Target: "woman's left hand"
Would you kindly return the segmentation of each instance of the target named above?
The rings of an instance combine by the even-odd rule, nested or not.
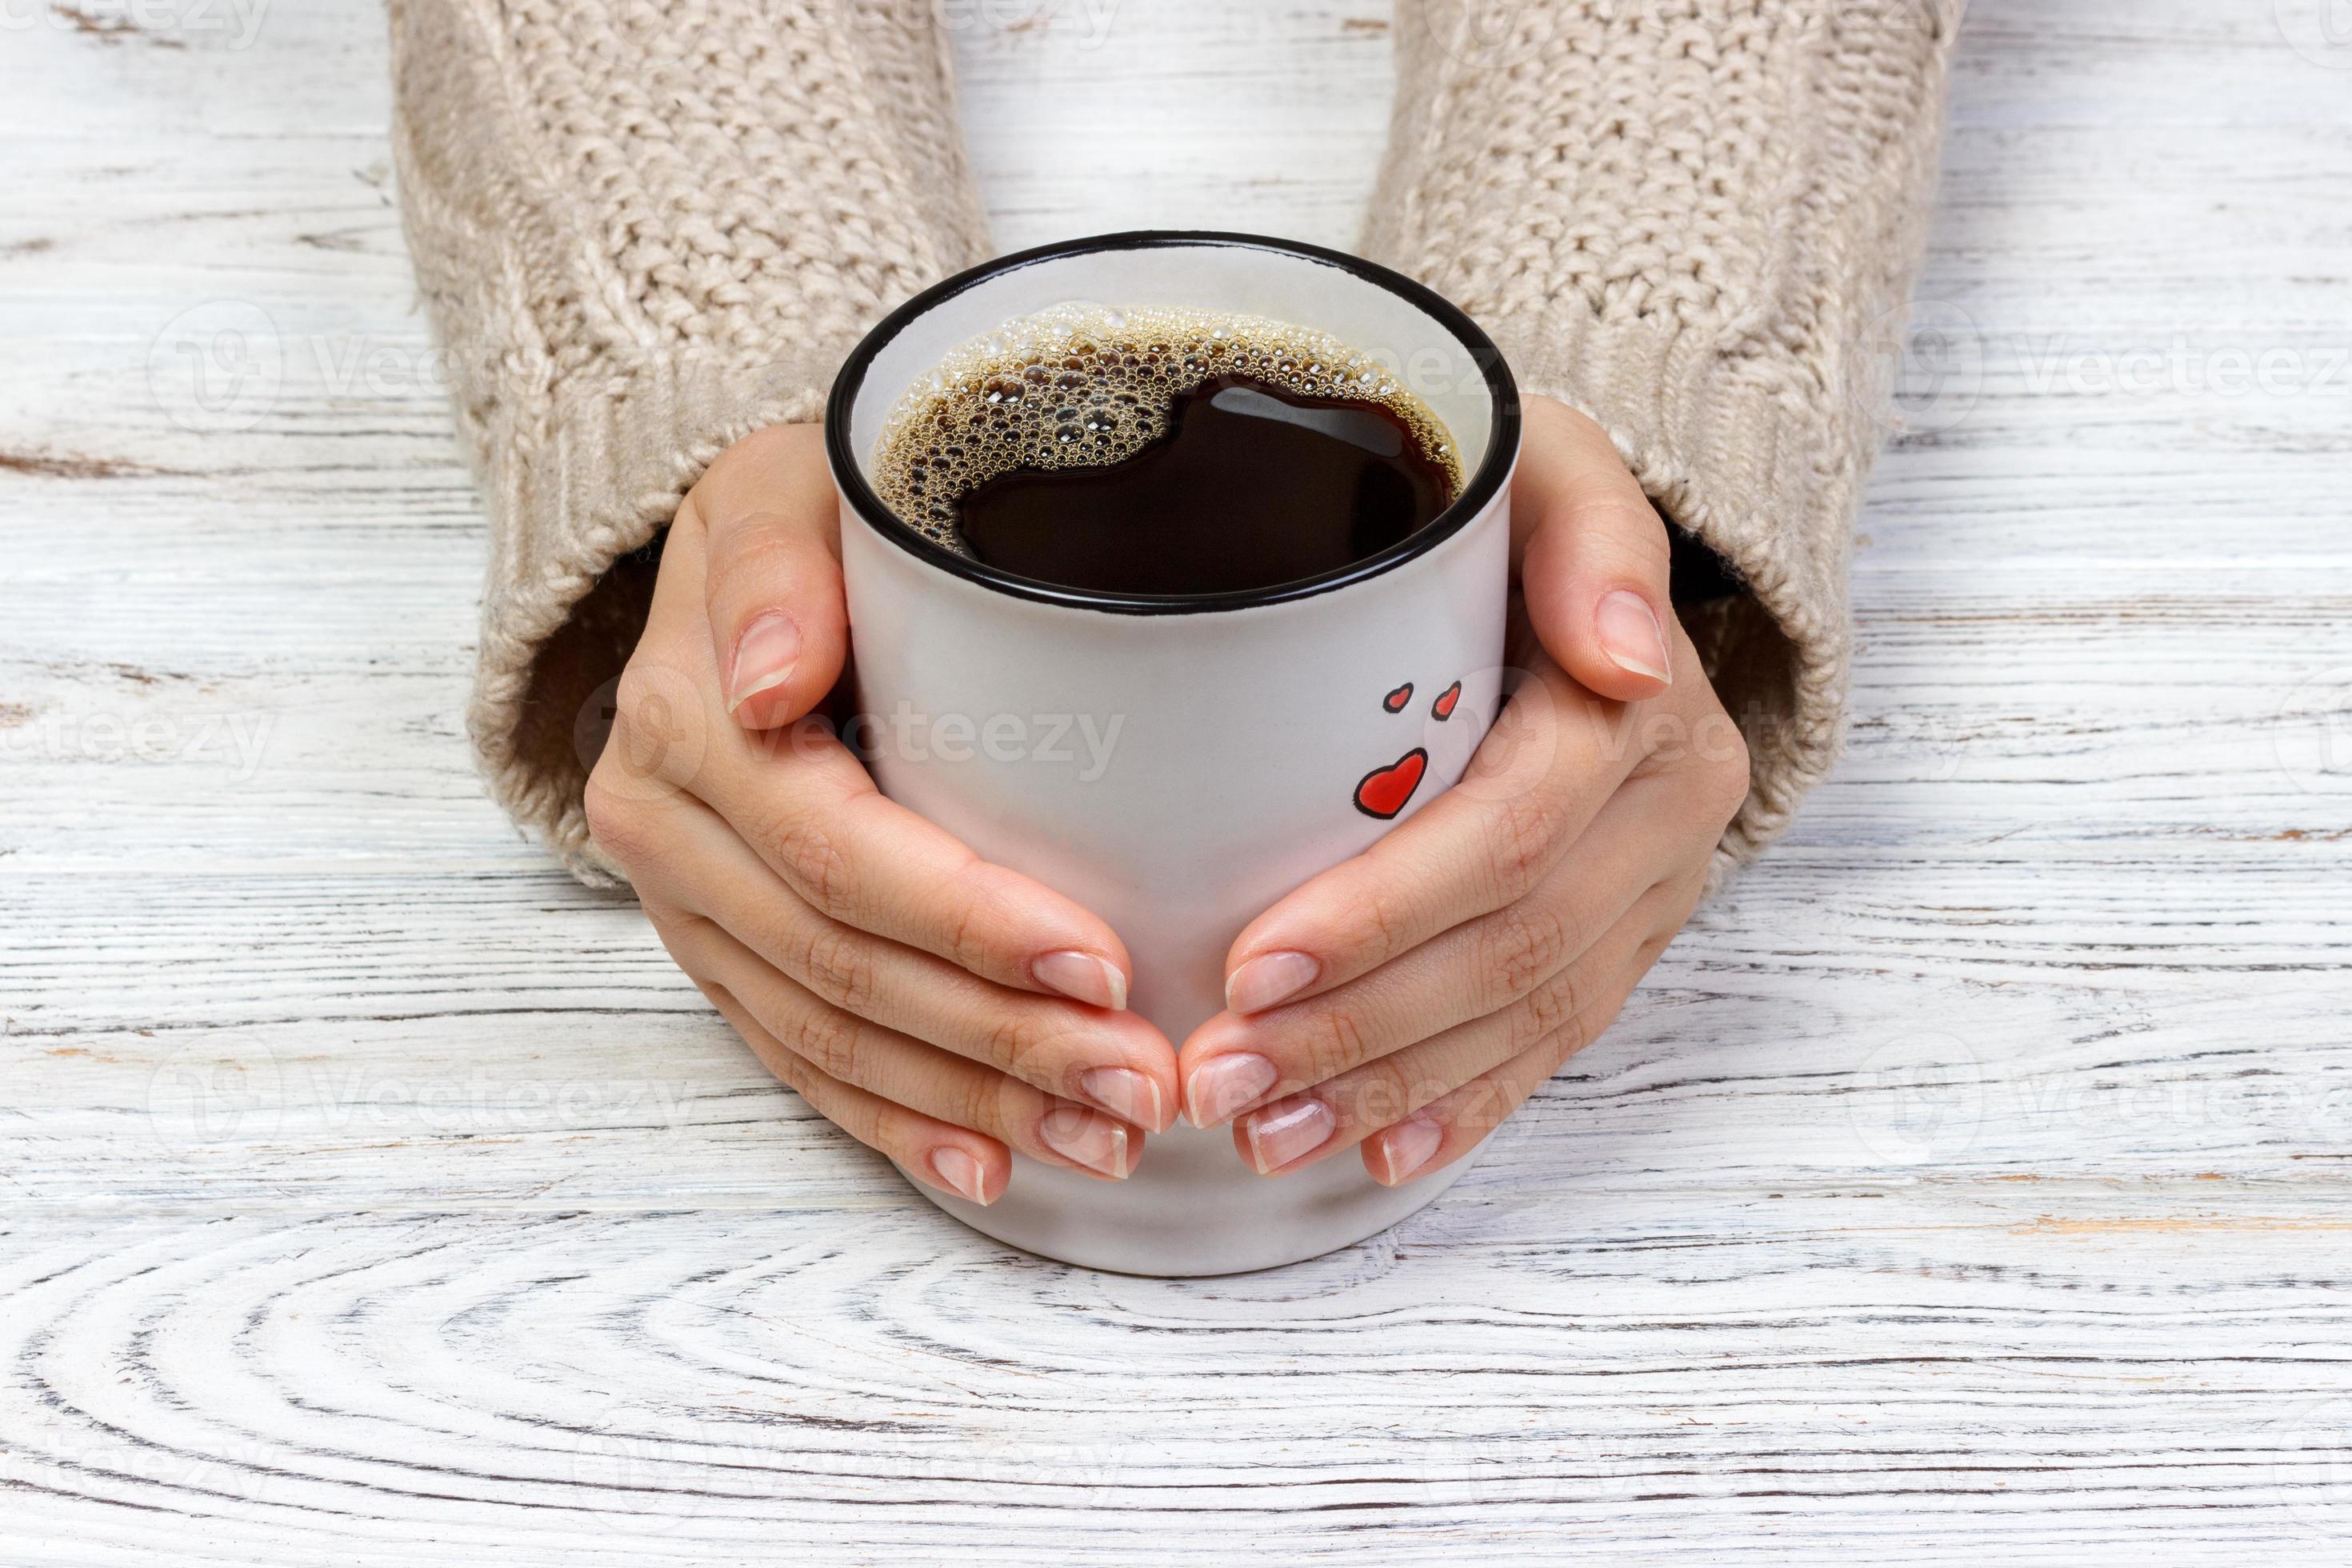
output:
[[[1357,1147],[1371,1177],[1391,1186],[1458,1160],[1614,1018],[1625,998],[1686,920],[1702,889],[1715,846],[1748,793],[1748,754],[1671,609],[1665,529],[1601,428],[1559,402],[1528,400],[1522,460],[1513,489],[1515,567],[1526,615],[1516,616],[1514,661],[1526,674],[1462,781],[1365,853],[1309,881],[1251,923],[1228,952],[1226,1011],[1201,1026],[1181,1047],[1178,1066],[1189,1117],[1201,1127],[1234,1121],[1236,1151],[1262,1174],[1281,1174]]]

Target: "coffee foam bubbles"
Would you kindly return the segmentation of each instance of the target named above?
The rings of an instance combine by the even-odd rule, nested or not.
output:
[[[1422,449],[1445,468],[1454,495],[1463,488],[1459,456],[1443,422],[1378,359],[1322,331],[1230,312],[1158,308],[1125,310],[1072,302],[1013,321],[955,351],[900,397],[887,416],[876,441],[868,476],[879,498],[903,521],[940,544],[969,554],[957,529],[957,502],[985,481],[1015,469],[1108,465],[1128,458],[1167,432],[1172,400],[1215,377],[1239,374],[1303,395],[1377,403],[1407,423]]]

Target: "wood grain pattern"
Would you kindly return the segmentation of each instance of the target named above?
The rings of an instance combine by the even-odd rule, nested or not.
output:
[[[1944,193],[1897,442],[1874,482],[1855,582],[1863,638],[1853,754],[1780,851],[1698,919],[1606,1040],[1560,1075],[1446,1200],[1389,1235],[1295,1269],[1200,1283],[1102,1277],[1021,1258],[957,1229],[767,1080],[671,967],[632,907],[568,884],[481,799],[459,730],[482,547],[390,205],[381,16],[365,5],[19,8],[0,45],[12,199],[0,209],[0,1561],[1053,1563],[1212,1552],[1397,1563],[1608,1552],[1644,1560],[2336,1562],[2352,1530],[2352,50],[2328,51],[2305,0],[1979,0],[1967,26]],[[1376,0],[1182,6],[1008,3],[950,6],[976,156],[1005,246],[1149,221],[1351,240],[1385,124],[1390,16]],[[252,382],[199,392],[173,343],[199,329],[252,328]]]

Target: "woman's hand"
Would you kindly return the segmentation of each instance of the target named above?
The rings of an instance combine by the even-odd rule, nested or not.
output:
[[[1528,672],[1462,781],[1362,855],[1311,880],[1251,923],[1227,958],[1227,1010],[1195,1030],[1179,1055],[1189,1117],[1202,1127],[1234,1120],[1236,1151],[1263,1174],[1284,1173],[1355,1147],[1373,1178],[1391,1186],[1462,1157],[1577,1050],[1598,1037],[1694,908],[1717,839],[1748,792],[1748,755],[1670,608],[1664,527],[1600,427],[1555,401],[1529,400],[1521,465],[1513,489],[1514,548],[1526,616],[1515,626],[1513,662]]]
[[[1119,939],[1097,917],[1032,880],[983,861],[945,832],[886,799],[814,709],[836,684],[845,653],[835,494],[816,426],[776,426],[746,438],[720,457],[684,501],[667,535],[647,626],[619,685],[615,725],[587,784],[586,806],[595,842],[626,871],[667,950],[775,1075],[829,1119],[921,1179],[979,1203],[993,1202],[1011,1178],[1008,1145],[1036,1160],[1118,1179],[1135,1169],[1145,1134],[1172,1121],[1177,1103],[1170,1043],[1124,1006],[1131,966]]]

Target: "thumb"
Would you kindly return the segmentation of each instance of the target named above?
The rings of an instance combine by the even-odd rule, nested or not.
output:
[[[721,456],[688,499],[707,531],[706,605],[726,703],[736,721],[749,730],[768,730],[787,726],[819,704],[839,678],[845,656],[846,621],[838,551],[837,503],[817,426],[774,426],[748,437]]]
[[[1654,696],[1672,684],[1670,572],[1671,552],[1664,523],[1600,426],[1567,406],[1545,399],[1530,401],[1522,463],[1513,489],[1515,532],[1525,541],[1520,580],[1530,623],[1547,651],[1579,682],[1600,696],[1628,702]]]

